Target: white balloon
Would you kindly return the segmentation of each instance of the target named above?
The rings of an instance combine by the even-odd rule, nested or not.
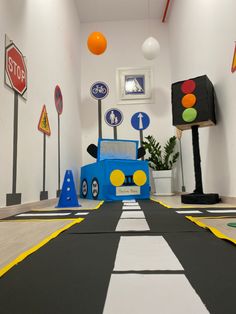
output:
[[[152,37],[148,37],[143,43],[142,46],[142,50],[143,54],[146,59],[151,60],[157,57],[158,54],[160,50],[160,45],[156,39]]]

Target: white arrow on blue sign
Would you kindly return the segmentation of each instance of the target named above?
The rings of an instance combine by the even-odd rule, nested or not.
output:
[[[119,109],[113,108],[106,111],[105,116],[105,121],[109,126],[113,127],[117,126],[121,124],[123,120],[123,116],[122,112]]]
[[[96,99],[99,100],[103,99],[107,96],[109,92],[109,88],[106,83],[100,81],[96,81],[98,82],[93,83],[90,89],[91,96]]]
[[[146,113],[142,112],[137,112],[132,116],[131,121],[132,127],[137,130],[144,130],[148,127],[150,123],[150,119],[148,115]]]

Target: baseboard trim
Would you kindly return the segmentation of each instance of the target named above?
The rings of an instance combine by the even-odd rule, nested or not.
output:
[[[236,205],[236,197],[222,196],[220,196],[222,202],[225,203],[229,204]]]
[[[0,210],[5,209],[13,209],[13,208],[17,209],[21,209],[23,208],[28,210],[29,209],[38,208],[42,208],[47,206],[54,205],[57,200],[57,198],[52,198],[54,199],[50,199],[39,201],[33,202],[20,204],[16,205],[7,206],[5,207],[1,207],[1,209]]]

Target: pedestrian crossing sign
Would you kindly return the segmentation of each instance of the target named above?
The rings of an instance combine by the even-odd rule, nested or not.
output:
[[[49,136],[51,135],[51,133],[48,117],[46,109],[46,106],[44,105],[42,110],[38,126],[38,130]]]
[[[236,43],[235,46],[233,58],[231,69],[231,71],[233,74],[236,70]]]

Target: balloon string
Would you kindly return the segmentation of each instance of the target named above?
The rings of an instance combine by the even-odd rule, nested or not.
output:
[[[151,34],[150,29],[150,0],[148,0],[148,31],[149,35],[148,36],[152,35]]]

